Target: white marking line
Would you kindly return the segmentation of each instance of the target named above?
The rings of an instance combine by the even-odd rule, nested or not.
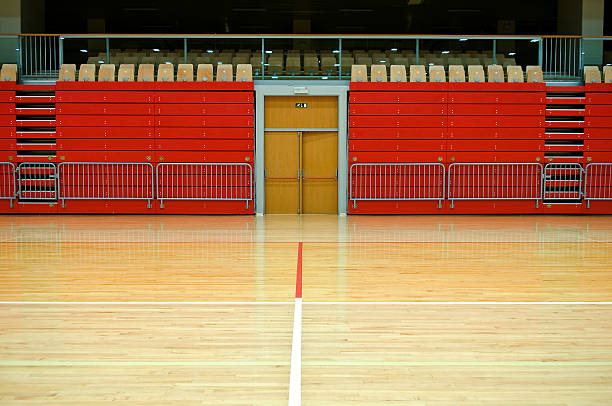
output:
[[[301,406],[301,367],[302,325],[302,298],[296,298],[295,302],[292,347],[290,369],[289,397],[288,402],[288,406]]]
[[[10,301],[0,301],[0,305],[268,305],[291,304],[295,303],[291,301],[280,301],[276,302],[264,301],[90,301]]]
[[[319,305],[332,304],[344,304],[389,305],[394,305],[398,304],[403,305],[612,305],[612,302],[608,301],[553,301],[547,302],[537,301],[308,301],[303,304],[315,304]]]

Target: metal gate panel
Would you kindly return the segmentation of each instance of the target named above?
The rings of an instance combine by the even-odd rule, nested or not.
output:
[[[585,169],[584,194],[584,198],[587,203],[587,208],[590,208],[590,200],[612,200],[612,163],[593,163],[587,165]]]
[[[17,196],[17,186],[15,176],[15,167],[13,163],[7,162],[0,162],[0,199],[10,201],[10,207],[13,207],[13,200],[15,200]]]
[[[43,163],[25,162],[19,164],[17,169],[18,177],[18,195],[20,199],[27,200],[57,200],[57,166],[53,163]]]
[[[545,167],[544,190],[544,200],[578,200],[582,198],[582,191],[583,170],[581,165],[577,163],[548,163]]]

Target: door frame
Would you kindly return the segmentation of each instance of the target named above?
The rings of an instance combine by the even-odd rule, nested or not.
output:
[[[265,134],[264,119],[264,97],[269,96],[334,96],[338,98],[338,129],[320,129],[318,130],[337,131],[338,137],[338,201],[337,210],[338,214],[347,214],[348,210],[348,138],[347,131],[349,82],[337,80],[329,81],[275,81],[268,81],[255,81],[254,85],[255,91],[255,158],[254,162],[255,170],[255,214],[260,215],[265,214],[265,186],[264,167],[265,163],[264,138]],[[317,129],[285,129],[291,131],[317,131]],[[303,93],[305,88],[308,93]]]

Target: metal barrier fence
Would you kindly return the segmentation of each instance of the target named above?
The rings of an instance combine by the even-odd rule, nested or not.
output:
[[[20,163],[17,169],[18,175],[18,195],[20,200],[32,200],[36,201],[45,200],[57,200],[57,169],[54,163]]]
[[[17,186],[15,176],[15,167],[13,163],[7,162],[0,162],[0,200],[10,200],[10,207],[13,208],[13,201],[17,196]]]
[[[251,165],[246,163],[163,163],[157,165],[156,171],[157,191],[157,197],[160,201],[160,208],[164,207],[163,200],[244,200],[248,209],[249,201],[253,199],[253,177]]]
[[[88,162],[59,163],[59,198],[62,202],[62,207],[65,207],[65,200],[86,200],[97,199],[120,200],[147,200],[149,209],[151,205],[151,201],[154,197],[153,165],[149,163],[134,163],[118,162],[110,163]]]
[[[550,80],[581,79],[584,62],[583,53],[583,43],[581,37],[545,37],[540,41],[543,41],[542,48],[543,57],[542,64],[545,79]]]
[[[58,77],[63,52],[61,48],[60,35],[20,35],[20,50],[19,71],[20,77],[27,78],[54,78]]]
[[[544,188],[544,200],[577,200],[581,199],[582,193],[582,180],[583,170],[581,165],[576,163],[550,163],[545,165]]]
[[[353,200],[353,207],[357,208],[357,200],[438,200],[440,208],[444,199],[445,181],[445,168],[443,164],[437,163],[403,163],[395,164],[357,163],[350,166],[350,191],[349,200]]]
[[[448,191],[447,196],[451,203],[450,207],[454,208],[454,200],[536,200],[536,207],[539,207],[539,202],[542,198],[542,165],[538,163],[454,163],[449,166],[448,183]]]
[[[585,169],[585,177],[584,198],[587,204],[587,208],[590,208],[590,200],[612,200],[612,163],[594,163],[592,164],[588,164]]]

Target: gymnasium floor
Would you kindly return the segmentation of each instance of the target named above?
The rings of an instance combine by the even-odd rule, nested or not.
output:
[[[5,405],[152,405],[298,405],[353,405],[403,405],[417,406],[485,405],[612,406],[612,216],[455,216],[278,216],[0,216],[0,404]]]

